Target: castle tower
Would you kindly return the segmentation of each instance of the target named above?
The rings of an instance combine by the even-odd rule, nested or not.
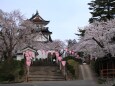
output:
[[[35,38],[34,37],[34,41],[47,42],[52,42],[51,36],[52,32],[50,32],[48,27],[45,26],[51,21],[47,21],[42,18],[39,14],[37,10],[35,15],[32,15],[32,16],[29,20],[35,24],[36,26],[35,30],[34,28],[33,34],[37,34]]]

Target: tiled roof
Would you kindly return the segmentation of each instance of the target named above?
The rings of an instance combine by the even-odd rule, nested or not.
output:
[[[29,20],[34,22],[35,23],[44,24],[46,25],[50,22],[45,20],[44,20],[39,14],[37,10],[36,13],[36,14],[32,16]]]
[[[49,31],[48,27],[46,27],[46,28],[41,30],[42,33],[47,33],[51,34],[53,33]]]

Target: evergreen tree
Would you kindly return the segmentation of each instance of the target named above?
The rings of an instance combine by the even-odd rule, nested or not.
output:
[[[84,37],[85,33],[85,30],[84,29],[80,29],[79,27],[79,32],[78,30],[79,34],[76,33],[75,35],[82,37]]]
[[[77,42],[74,38],[73,40],[71,39],[67,40],[66,39],[68,49],[70,49],[73,45],[77,44]]]
[[[89,4],[88,2],[89,7],[90,5],[89,10],[92,10],[92,12],[89,12],[93,15],[92,16],[89,20],[90,24],[91,23],[95,21],[106,21],[114,18],[115,16],[115,0],[92,0]]]

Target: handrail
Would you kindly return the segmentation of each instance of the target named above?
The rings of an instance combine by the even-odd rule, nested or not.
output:
[[[103,69],[100,71],[101,77],[110,77],[110,75],[113,75],[115,78],[115,69]]]

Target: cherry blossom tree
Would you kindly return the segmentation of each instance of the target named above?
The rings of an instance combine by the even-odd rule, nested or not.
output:
[[[109,22],[109,20],[106,22],[95,22],[91,24],[88,26],[84,27],[85,31],[85,33],[84,37],[81,38],[79,42],[77,47],[76,48],[77,51],[84,51],[86,53],[92,55],[90,56],[99,57],[104,57],[104,56],[109,54],[110,55],[115,56],[115,51],[114,53],[115,45],[115,19],[111,20]]]
[[[60,51],[62,49],[64,49],[65,45],[65,43],[63,41],[59,40],[53,40],[53,42],[48,42],[50,43],[46,44],[50,51],[51,50]]]
[[[9,13],[7,12],[3,12],[1,9],[0,12],[0,51],[1,55],[3,58],[9,60],[7,61],[11,61],[11,60],[13,57],[15,53],[17,47],[19,47],[18,45],[24,42],[24,40],[25,42],[27,37],[28,39],[31,33],[31,30],[33,26],[27,19],[25,22],[24,18],[25,19],[23,15],[17,10],[13,11]]]

